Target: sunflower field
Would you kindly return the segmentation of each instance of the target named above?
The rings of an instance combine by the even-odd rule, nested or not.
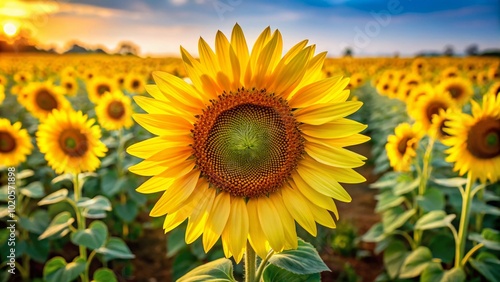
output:
[[[247,42],[241,28],[236,24],[229,38],[218,31],[213,49],[203,38],[199,42],[199,59],[181,47],[180,57],[158,58],[112,55],[1,54],[0,67],[0,281],[283,281],[500,281],[500,59],[493,57],[331,58],[303,40],[284,53],[281,32],[266,28],[255,42]]]

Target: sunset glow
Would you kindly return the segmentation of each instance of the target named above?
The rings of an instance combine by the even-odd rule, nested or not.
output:
[[[3,31],[8,37],[12,37],[16,35],[18,33],[19,29],[18,25],[12,22],[7,22],[3,24]]]

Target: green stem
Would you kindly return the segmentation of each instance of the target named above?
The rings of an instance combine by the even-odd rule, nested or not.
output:
[[[84,277],[87,277],[87,280],[90,275],[89,276],[89,271],[92,260],[94,257],[96,253],[96,252],[94,249],[90,254],[86,263],[86,269],[85,267]]]
[[[409,234],[403,231],[399,230],[397,230],[393,231],[394,234],[398,234],[402,236],[407,240],[409,244],[412,249],[412,250],[416,249],[417,245],[415,241],[413,240]]]
[[[470,205],[472,201],[471,193],[472,189],[473,179],[471,172],[469,172],[467,182],[463,196],[462,201],[462,208],[460,221],[459,225],[458,236],[458,242],[456,242],[455,259],[455,268],[459,268],[463,267],[462,260],[464,256],[466,242],[467,236],[467,232],[469,223],[470,211]]]
[[[479,233],[481,232],[483,223],[484,213],[478,212],[475,217],[475,231]],[[477,199],[481,201],[482,203],[484,200],[484,189],[482,189],[477,192]]]
[[[261,262],[258,268],[257,273],[255,278],[255,282],[259,282],[261,279],[261,277],[269,259],[271,258],[275,251],[271,250],[266,257]]]
[[[78,231],[82,231],[86,229],[86,225],[85,218],[82,216],[80,207],[79,209],[77,205],[77,204],[81,198],[81,193],[82,193],[79,181],[79,175],[75,174],[73,179],[74,193],[74,199],[75,201],[74,206],[76,215],[77,225],[77,229]],[[87,250],[85,246],[81,245],[79,245],[79,247],[80,257],[87,261]],[[88,282],[89,280],[87,273],[84,273],[82,278],[83,282]]]
[[[478,250],[484,246],[484,243],[479,243],[481,244],[476,245],[472,248],[469,251],[464,257],[461,262],[462,265],[465,265],[469,258]]]
[[[249,241],[247,241],[247,245],[245,255],[244,261],[245,267],[245,282],[253,282],[255,281],[256,273],[256,254],[251,245]]]
[[[123,131],[124,130],[120,129],[118,131],[118,144],[116,154],[117,152],[117,161],[116,166],[118,178],[120,178],[122,175],[123,171],[122,167],[124,155],[123,152],[123,146],[122,141]]]

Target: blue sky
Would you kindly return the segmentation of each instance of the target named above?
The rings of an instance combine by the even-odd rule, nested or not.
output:
[[[94,45],[101,44],[112,50],[120,41],[127,40],[139,44],[142,54],[178,54],[180,44],[195,55],[197,51],[197,42],[200,36],[213,45],[216,30],[222,30],[227,36],[237,21],[251,43],[266,26],[282,31],[286,49],[305,38],[317,45],[317,51],[328,51],[330,56],[339,56],[346,47],[353,48],[355,55],[365,56],[376,55],[393,55],[396,51],[405,56],[424,50],[442,51],[446,45],[452,45],[458,54],[467,46],[475,42],[481,50],[489,48],[500,48],[500,0],[455,1],[401,0],[317,0],[313,1],[297,0],[292,1],[236,0],[83,0],[64,1],[54,1],[57,7],[49,12],[46,21],[39,23],[34,35],[47,44],[53,44],[61,48],[67,41],[78,40]]]

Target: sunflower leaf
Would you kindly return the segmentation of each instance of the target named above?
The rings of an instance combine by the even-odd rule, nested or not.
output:
[[[181,282],[189,282],[202,281],[225,282],[223,281],[235,282],[236,281],[233,275],[233,266],[231,260],[224,258],[220,258],[220,259],[207,263],[196,268],[192,270],[176,281]]]
[[[76,245],[82,245],[92,250],[99,248],[104,245],[108,235],[108,228],[103,222],[99,221],[95,221],[90,224],[89,228],[83,230],[79,230],[71,234],[71,241]]]
[[[52,204],[59,202],[67,198],[68,192],[68,190],[66,189],[61,189],[45,197],[41,200],[38,203],[39,206],[45,205]]]
[[[281,268],[271,264],[265,268],[263,275],[263,280],[266,282],[275,282],[286,281],[293,282],[291,281],[302,282],[313,282],[320,281],[321,277],[319,273],[300,275],[293,273]]]
[[[440,210],[436,210],[428,213],[423,216],[417,221],[415,225],[415,229],[421,230],[425,230],[439,228],[448,226],[448,224],[457,216],[453,214],[449,215],[447,215],[444,211]]]
[[[331,271],[322,260],[316,250],[311,244],[306,242],[301,239],[298,239],[298,248],[294,250],[286,250],[280,253],[274,254],[269,260],[270,263],[275,265],[286,270],[296,274],[308,274],[319,273],[323,271]]]
[[[44,267],[43,271],[43,275],[44,281],[51,282],[68,282],[72,281],[78,277],[85,269],[86,263],[83,258],[78,258],[74,261],[68,264],[63,257],[54,257],[47,262]]]
[[[399,278],[410,278],[415,277],[421,274],[433,259],[431,251],[426,247],[421,246],[416,249],[409,254],[406,258],[401,268]]]

